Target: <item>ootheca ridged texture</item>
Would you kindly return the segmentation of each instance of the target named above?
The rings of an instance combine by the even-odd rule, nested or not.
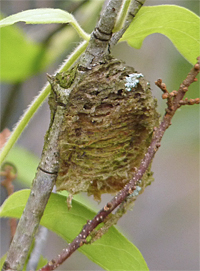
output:
[[[141,160],[145,154],[150,142],[153,130],[153,127],[157,125],[159,116],[156,110],[156,101],[152,96],[149,84],[146,80],[131,67],[124,66],[124,63],[115,59],[110,59],[107,62],[95,65],[86,71],[80,81],[73,89],[70,93],[59,139],[60,155],[60,167],[56,184],[58,190],[68,190],[72,195],[83,191],[94,196],[95,200],[100,200],[102,193],[115,193],[122,189],[126,183],[130,181],[133,176],[136,167],[140,165]],[[55,80],[62,88],[66,88],[69,74],[62,73],[57,75]],[[149,171],[143,179],[140,185],[144,187],[149,184],[151,180]],[[79,72],[80,67],[75,68]]]

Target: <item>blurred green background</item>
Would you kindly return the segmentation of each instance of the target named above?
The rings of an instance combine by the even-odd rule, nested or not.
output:
[[[165,134],[161,143],[161,147],[153,162],[154,181],[137,200],[133,210],[127,213],[119,222],[118,226],[122,231],[141,251],[148,265],[150,270],[199,270],[199,115],[199,105],[182,107],[173,118],[172,125]],[[1,85],[1,130],[6,127],[12,129],[24,111],[46,82],[46,73],[53,74],[57,67],[78,44],[79,40],[78,36],[70,26],[50,25],[27,25],[20,23],[6,31],[1,30],[1,70],[8,70],[7,77]],[[127,65],[133,66],[138,72],[142,72],[151,83],[153,95],[158,99],[159,112],[163,115],[166,106],[161,97],[161,91],[153,84],[158,78],[162,78],[170,91],[177,89],[192,67],[179,53],[168,39],[164,35],[154,34],[146,38],[140,50],[133,49],[124,43],[118,44],[113,52],[114,56],[125,61]],[[99,0],[87,1],[39,1],[35,0],[13,1],[1,1],[1,10],[6,16],[29,8],[49,7],[60,8],[74,13],[78,21],[86,31],[91,32],[99,16],[100,7],[103,2]],[[16,190],[25,187],[30,187],[25,180],[34,177],[28,172],[36,165],[41,153],[45,133],[48,128],[50,114],[47,102],[45,102],[30,123],[18,141],[18,146],[23,148],[35,155],[34,166],[31,158],[23,162],[23,154],[19,156],[17,162],[23,164],[22,172],[18,174],[18,179],[15,183]],[[57,270],[103,270],[77,251],[66,263]],[[49,233],[44,256],[50,259],[60,252],[66,245],[64,241],[53,233]],[[187,8],[199,15],[200,3],[192,0],[182,1],[147,0],[145,5],[172,4],[179,5]],[[7,219],[1,219],[1,254],[5,253],[9,246],[10,234]],[[187,96],[191,98],[199,97],[199,82],[192,85]],[[91,198],[91,206],[100,209],[111,196],[104,195],[99,205]],[[6,196],[5,191],[1,188],[1,204]],[[2,55],[3,49],[7,51],[6,57]],[[5,46],[3,39],[7,41]]]

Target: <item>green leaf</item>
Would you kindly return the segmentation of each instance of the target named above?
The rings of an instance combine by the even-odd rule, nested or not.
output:
[[[38,9],[32,9],[20,12],[9,16],[0,21],[0,27],[5,26],[11,25],[18,22],[25,22],[28,24],[40,24],[59,23],[69,23],[74,21],[74,19],[73,15],[65,11],[59,9],[47,8],[42,8]]]
[[[42,24],[61,23],[69,23],[76,29],[80,36],[82,36],[85,40],[89,40],[90,36],[86,33],[84,31],[79,25],[73,15],[63,10],[50,8],[41,8],[37,9],[32,9],[20,12],[13,15],[7,17],[0,21],[0,27],[4,27],[19,22],[24,22],[28,24]]]
[[[0,262],[0,270],[2,270],[3,265],[6,259],[6,256],[8,255],[5,254],[1,257]]]
[[[9,162],[13,164],[17,169],[17,178],[22,184],[27,186],[30,187],[31,183],[35,176],[36,170],[38,166],[39,162],[39,158],[27,150],[16,145],[11,149],[11,150],[6,158],[5,162]]]
[[[36,270],[39,270],[40,269],[48,263],[48,260],[41,255],[37,266]]]
[[[115,227],[111,227],[108,232],[99,240],[90,245],[84,245],[78,250],[83,253],[94,262],[106,270],[143,270],[148,270],[146,263],[138,249],[121,234]],[[71,211],[68,210],[66,201],[66,197],[56,194],[52,194],[49,200],[42,218],[41,224],[57,234],[69,243],[77,236],[88,219],[92,219],[95,215],[95,212],[73,199]],[[15,193],[5,201],[0,210],[0,216],[5,217],[13,217],[20,218],[31,190],[22,190]]]
[[[172,42],[177,49],[190,63],[195,64],[196,60],[200,53],[200,18],[196,14],[185,8],[179,6],[173,5],[162,5],[158,6],[154,6],[142,7],[120,41],[127,41],[129,45],[135,48],[139,49],[142,45],[144,39],[149,35],[155,33],[159,33],[164,35],[168,37]]]
[[[3,28],[0,33],[1,35],[0,61],[1,81],[5,82],[9,82],[13,83],[22,81],[36,73],[41,69],[45,67],[50,57],[47,58],[45,52],[43,52],[43,47],[39,44],[34,42],[26,37],[22,30],[15,26],[8,26],[10,27]]]

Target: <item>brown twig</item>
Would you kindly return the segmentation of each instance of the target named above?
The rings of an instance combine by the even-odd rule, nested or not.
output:
[[[145,156],[142,161],[140,166],[135,173],[133,178],[111,201],[106,204],[92,220],[89,220],[80,233],[68,246],[68,248],[64,249],[61,254],[54,259],[50,261],[47,265],[40,269],[40,271],[47,271],[56,269],[60,265],[75,251],[81,246],[87,243],[86,239],[95,228],[106,219],[111,212],[125,201],[136,189],[136,187],[140,180],[152,161],[155,154],[159,148],[161,144],[160,143],[164,133],[171,123],[171,120],[176,111],[180,106],[184,104],[182,101],[185,94],[188,90],[188,88],[193,82],[197,81],[196,78],[200,70],[200,57],[197,58],[198,62],[194,66],[189,73],[186,78],[180,86],[178,91],[168,92],[166,86],[161,79],[158,80],[154,83],[167,95],[162,98],[167,98],[167,107],[166,112],[161,123],[158,128],[155,127],[151,143]],[[199,98],[197,98],[194,103],[199,103]]]

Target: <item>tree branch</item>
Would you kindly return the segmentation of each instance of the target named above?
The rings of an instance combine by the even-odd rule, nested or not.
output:
[[[52,108],[52,117],[49,129],[47,132],[41,160],[34,180],[33,181],[31,192],[23,214],[18,224],[17,230],[7,254],[7,258],[3,266],[3,271],[22,270],[28,255],[29,250],[35,234],[37,230],[42,216],[55,182],[57,175],[59,165],[58,160],[59,155],[58,144],[58,138],[64,114],[65,107],[61,106],[58,104],[54,104],[55,108]],[[99,62],[103,60],[105,56],[109,54],[109,50],[108,45],[110,40],[117,16],[120,10],[121,6],[123,0],[110,0],[105,8],[103,13],[95,29],[92,34],[88,47],[85,53],[80,59],[80,63],[86,67],[88,67],[94,62]]]
[[[124,25],[121,30],[113,34],[110,41],[110,48],[112,48],[119,40],[125,32],[129,26],[130,24],[133,20],[138,12],[145,2],[145,0],[139,0],[141,1],[136,0],[134,1],[132,1],[130,5],[127,17],[125,22]]]
[[[87,48],[80,60],[80,65],[82,65],[86,67],[90,67],[91,64],[97,62],[104,61],[104,57],[108,55],[109,54],[109,50],[108,46],[112,35],[112,31],[115,25],[116,19],[121,7],[123,0],[110,0],[106,6],[105,5],[104,10],[96,26],[91,35],[91,39],[90,40]]]
[[[48,229],[42,226],[40,226],[37,233],[35,237],[35,241],[33,250],[31,253],[30,258],[27,265],[26,269],[27,271],[32,270],[36,270],[36,269],[38,265],[39,260],[44,251],[46,241],[48,237]]]
[[[47,133],[42,156],[35,179],[33,181],[31,192],[27,203],[24,211],[20,220],[18,224],[17,230],[7,254],[7,258],[3,266],[3,270],[22,270],[35,234],[38,228],[40,220],[43,214],[46,205],[56,180],[58,169],[58,161],[57,161],[59,153],[58,150],[58,138],[60,126],[62,122],[63,114],[63,108],[60,106],[58,106],[55,112],[54,121],[51,122],[50,127]]]
[[[115,33],[112,33],[116,22],[117,16],[120,11],[123,0],[110,0],[105,8],[103,13],[100,19],[91,35],[91,39],[87,48],[80,60],[80,65],[88,67],[96,62],[104,62],[105,57],[110,54],[110,49],[115,45],[122,36],[143,4],[144,4],[145,0],[132,0],[130,5],[128,14],[124,25],[121,30]]]
[[[84,225],[82,230],[67,248],[62,251],[56,258],[52,260],[39,271],[47,271],[56,269],[60,265],[74,252],[80,247],[85,244],[87,244],[86,238],[90,235],[99,224],[105,221],[109,214],[119,206],[121,207],[127,199],[129,199],[136,189],[143,175],[148,168],[151,163],[153,159],[155,154],[161,145],[160,143],[165,131],[171,124],[171,120],[176,111],[182,104],[182,100],[189,87],[192,83],[196,81],[196,77],[200,70],[200,57],[198,57],[198,62],[194,66],[189,73],[186,78],[180,86],[178,92],[174,92],[170,93],[167,91],[166,86],[159,78],[155,83],[163,92],[169,94],[167,105],[166,113],[161,123],[158,128],[155,127],[151,143],[149,147],[147,152],[144,157],[139,168],[137,169],[133,178],[113,199],[104,206],[92,220],[90,220]],[[196,103],[200,103],[200,99],[196,98]]]

